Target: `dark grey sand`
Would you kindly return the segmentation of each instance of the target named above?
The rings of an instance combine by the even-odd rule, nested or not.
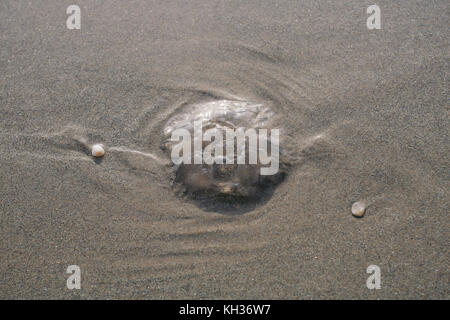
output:
[[[0,298],[84,298],[250,298],[325,299],[449,298],[449,150],[449,2],[445,0],[396,1],[378,0],[382,16],[382,30],[366,29],[367,8],[373,1],[348,0],[236,1],[41,1],[1,0],[0,11]],[[230,95],[272,103],[297,149],[298,163],[266,202],[234,213],[207,210],[184,198],[175,195],[170,184],[171,169],[158,162],[168,158],[160,148],[165,123],[183,103],[193,103],[207,96],[222,97]],[[82,8],[81,31],[66,29],[66,8],[75,2]],[[81,290],[66,289],[66,267],[73,264],[81,266]],[[373,263],[381,268],[381,290],[368,290],[366,268]],[[111,148],[102,161],[94,161],[85,146],[98,141]],[[358,220],[351,215],[351,205],[361,199],[370,204],[364,217]]]

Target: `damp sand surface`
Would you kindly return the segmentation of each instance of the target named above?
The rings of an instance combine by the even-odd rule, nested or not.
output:
[[[202,1],[177,2],[121,1],[78,1],[82,14],[81,31],[66,30],[66,4],[54,0],[43,3],[7,0],[0,3],[0,232],[0,298],[88,299],[101,298],[171,299],[257,298],[308,299],[319,298],[378,299],[449,298],[448,213],[449,201],[448,150],[449,72],[448,5],[445,1],[411,1],[406,4],[381,0],[382,30],[369,31],[366,27],[366,1]],[[292,143],[296,161],[285,178],[264,201],[233,210],[219,206],[204,206],[178,195],[173,188],[173,171],[161,146],[167,121],[183,112],[185,106],[204,102],[242,99],[266,105],[281,119],[286,139]],[[66,289],[66,268],[78,264],[82,273],[81,291]],[[381,267],[381,290],[367,290],[368,265]],[[357,200],[367,204],[363,218],[354,218],[351,207]],[[106,155],[95,160],[90,153],[93,144],[104,144]]]

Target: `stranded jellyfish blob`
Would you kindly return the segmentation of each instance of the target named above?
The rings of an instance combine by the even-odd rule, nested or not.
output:
[[[263,191],[281,182],[285,173],[281,164],[272,175],[261,174],[263,168],[268,168],[267,158],[270,154],[270,159],[278,161],[279,143],[277,136],[276,142],[273,137],[273,131],[274,113],[265,105],[246,101],[218,100],[187,106],[168,121],[164,129],[165,142],[161,146],[167,152],[176,168],[175,183],[183,188],[186,193],[197,196],[232,198],[259,198]],[[265,160],[261,162],[261,146],[264,142],[267,147]],[[226,134],[241,132],[242,141],[235,137]],[[258,133],[267,133],[267,135],[258,135]]]

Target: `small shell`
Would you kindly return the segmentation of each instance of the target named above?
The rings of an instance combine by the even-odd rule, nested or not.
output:
[[[92,156],[96,157],[100,157],[104,156],[105,152],[104,148],[102,144],[96,144],[92,146]]]
[[[367,207],[366,203],[362,201],[358,201],[353,204],[351,209],[352,213],[355,217],[361,217],[363,216],[365,212]]]

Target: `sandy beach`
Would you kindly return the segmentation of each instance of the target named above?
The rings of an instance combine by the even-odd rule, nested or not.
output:
[[[374,2],[360,0],[130,1],[107,0],[45,1],[1,0],[0,11],[0,299],[449,299],[449,57],[449,2],[444,0],[376,1],[381,10],[381,30],[368,30],[366,9]],[[265,200],[232,211],[218,205],[205,207],[173,191],[174,172],[162,147],[166,122],[186,105],[209,99],[226,99],[235,97],[270,105],[279,118],[282,132],[294,159],[288,174]],[[66,8],[75,2],[81,10],[81,29],[68,30]],[[79,265],[81,272],[81,290],[69,290],[66,285],[69,265]],[[368,265],[380,266],[381,289],[369,290],[366,285]],[[362,219],[352,216],[351,207],[355,201],[365,201],[368,207]],[[102,142],[106,151],[104,158],[93,159],[89,146]]]

